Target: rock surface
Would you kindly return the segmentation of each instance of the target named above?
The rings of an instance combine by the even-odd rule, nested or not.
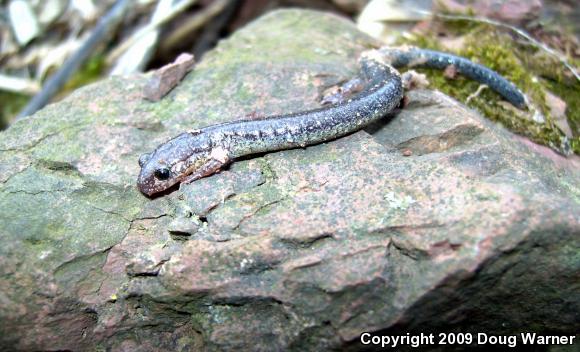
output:
[[[414,91],[409,94],[410,103],[401,113],[356,134],[325,144],[248,158],[234,163],[228,170],[152,200],[140,195],[135,186],[138,155],[184,130],[240,118],[248,114],[267,115],[314,108],[324,88],[354,76],[358,53],[375,44],[343,19],[315,12],[288,10],[267,15],[220,44],[165,99],[153,104],[142,99],[141,92],[147,77],[115,78],[79,90],[69,98],[19,122],[0,135],[0,350],[109,350],[114,351],[263,350],[317,351],[327,349],[361,349],[358,338],[363,331],[383,333],[454,331],[483,331],[493,335],[528,331],[576,334],[580,325],[580,164],[577,158],[568,159],[516,137],[438,92]]]

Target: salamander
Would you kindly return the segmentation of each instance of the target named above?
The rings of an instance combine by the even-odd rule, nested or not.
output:
[[[273,116],[258,120],[242,120],[209,126],[201,129],[185,132],[158,146],[153,152],[141,155],[138,162],[141,168],[137,183],[139,190],[149,196],[164,191],[178,183],[189,183],[203,177],[212,175],[237,158],[248,155],[312,145],[342,137],[360,129],[392,112],[398,107],[403,96],[403,87],[400,74],[394,67],[409,66],[418,66],[442,69],[452,65],[462,74],[487,85],[519,108],[524,108],[527,102],[524,94],[517,89],[515,85],[490,69],[458,56],[429,50],[414,48],[394,49],[390,47],[364,52],[359,59],[360,73],[366,87],[357,95],[326,107],[302,112]]]

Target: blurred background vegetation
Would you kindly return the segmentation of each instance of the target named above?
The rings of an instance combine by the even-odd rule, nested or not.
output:
[[[459,54],[489,66],[515,82],[532,100],[534,108],[525,112],[519,111],[476,83],[446,74],[426,71],[433,88],[442,90],[509,128],[563,154],[580,153],[580,82],[577,69],[580,62],[580,9],[576,0],[237,0],[5,0],[0,3],[0,130],[6,128],[18,118],[30,115],[49,101],[59,101],[74,89],[111,75],[129,75],[158,68],[174,61],[181,52],[193,53],[197,62],[220,40],[259,16],[277,8],[306,8],[329,12],[352,19],[360,30],[388,45],[410,44]]]

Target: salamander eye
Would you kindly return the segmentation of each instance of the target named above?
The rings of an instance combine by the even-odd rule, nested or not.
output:
[[[155,177],[160,180],[167,180],[170,176],[170,170],[167,168],[159,168],[161,169],[156,169],[154,172]]]

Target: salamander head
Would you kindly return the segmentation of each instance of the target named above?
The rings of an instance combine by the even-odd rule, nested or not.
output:
[[[193,133],[183,133],[159,146],[151,153],[141,155],[139,162],[141,169],[138,179],[138,187],[141,192],[150,196],[154,194],[165,190],[182,181],[189,176],[197,172],[210,162],[212,149],[208,139],[204,134],[197,131]]]

